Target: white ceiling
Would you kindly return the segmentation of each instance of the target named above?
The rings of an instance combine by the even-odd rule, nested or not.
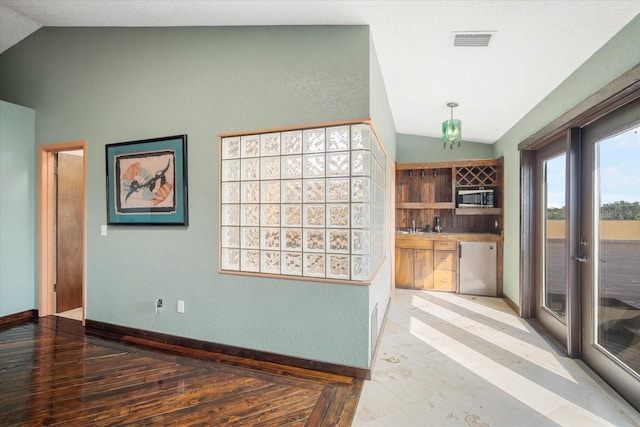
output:
[[[401,133],[439,137],[441,122],[451,115],[446,102],[454,101],[460,104],[453,115],[463,121],[463,139],[492,144],[640,12],[640,1],[591,0],[485,1],[387,1],[255,0],[251,1],[189,0],[0,0],[0,54],[42,26],[220,26],[257,25],[370,25],[397,131]],[[488,48],[455,48],[450,46],[452,31],[496,31]]]

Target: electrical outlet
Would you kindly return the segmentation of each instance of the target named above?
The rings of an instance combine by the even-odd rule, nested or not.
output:
[[[159,311],[159,308],[160,310],[163,306],[163,302],[162,299],[157,299],[155,305],[155,309],[156,315]]]
[[[177,300],[177,312],[179,313],[183,313],[185,312],[184,301],[182,300]]]

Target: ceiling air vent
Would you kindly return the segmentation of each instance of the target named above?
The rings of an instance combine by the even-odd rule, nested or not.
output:
[[[489,32],[486,31],[482,32],[452,32],[452,43],[453,47],[488,47],[491,41],[494,32]]]

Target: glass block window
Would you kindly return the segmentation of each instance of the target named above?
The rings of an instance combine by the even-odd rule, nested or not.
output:
[[[241,272],[359,282],[370,282],[384,259],[384,244],[370,244],[384,241],[386,155],[369,123],[354,123],[335,126],[289,129],[277,132],[241,134],[222,137],[220,141],[220,271]]]

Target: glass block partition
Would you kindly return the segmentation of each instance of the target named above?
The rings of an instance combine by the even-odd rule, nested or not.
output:
[[[386,155],[370,125],[366,122],[340,125],[221,137],[220,271],[254,273],[367,282],[371,280],[384,258],[384,232]]]

